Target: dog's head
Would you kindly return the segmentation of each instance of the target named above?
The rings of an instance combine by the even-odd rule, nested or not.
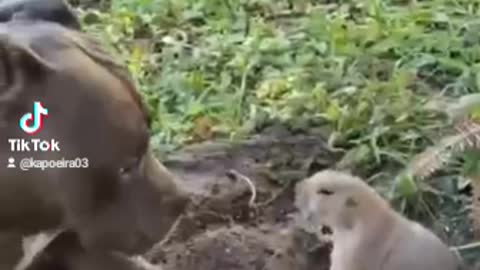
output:
[[[2,0],[0,3],[0,22],[6,22],[11,20],[16,17],[22,17],[37,20],[51,21],[52,22],[58,23],[66,27],[78,30],[82,29],[80,21],[73,9],[66,0]]]
[[[53,225],[60,220],[78,232],[81,242],[87,247],[137,252],[159,240],[184,209],[188,201],[186,194],[181,190],[174,177],[152,154],[149,143],[149,119],[140,97],[124,68],[115,62],[97,41],[82,33],[64,28],[57,24],[43,22],[13,21],[0,25],[0,189],[0,202],[18,204],[9,211],[0,212],[0,217],[7,221],[0,222],[0,227],[29,226],[33,229]],[[18,163],[16,168],[7,168],[6,162],[11,156],[17,161],[30,157],[39,160],[64,160],[43,169],[33,168],[23,172]],[[12,137],[30,141],[34,139],[50,141],[53,145],[46,151],[33,151],[30,144],[30,152],[19,152],[11,141]],[[41,129],[32,135],[21,129],[19,121],[28,112],[32,113],[25,123],[34,127],[34,103],[48,115],[41,117]],[[25,220],[28,215],[30,223]]]

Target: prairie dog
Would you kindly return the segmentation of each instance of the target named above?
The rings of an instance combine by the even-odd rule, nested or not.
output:
[[[331,256],[331,270],[450,270],[459,269],[460,261],[438,237],[417,222],[409,220],[395,211],[375,190],[359,178],[346,173],[330,170],[324,170],[298,183],[295,189],[295,204],[304,219],[318,231],[324,226],[329,226],[333,233],[332,237],[333,249]]]

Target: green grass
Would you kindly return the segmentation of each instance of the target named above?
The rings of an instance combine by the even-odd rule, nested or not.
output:
[[[235,1],[195,0],[143,0],[117,0],[108,11],[88,11],[83,18],[90,32],[98,34],[117,49],[128,63],[149,105],[154,120],[153,135],[156,146],[179,146],[194,140],[208,139],[212,137],[242,138],[273,121],[280,121],[294,129],[307,130],[316,126],[328,125],[332,131],[332,138],[336,144],[350,148],[358,146],[368,150],[368,156],[379,162],[387,159],[402,163],[428,142],[426,136],[442,128],[442,119],[422,106],[434,94],[458,95],[478,91],[479,83],[480,36],[479,1],[454,1],[446,0],[409,2],[402,1],[334,1],[344,3],[338,5],[321,3],[327,1],[294,1],[266,0]]]
[[[402,168],[410,161],[411,157],[433,143],[440,133],[449,128],[445,116],[424,106],[436,96],[456,97],[480,91],[480,0],[393,0],[389,1],[371,0],[322,0],[116,0],[105,8],[85,10],[83,20],[88,30],[112,46],[127,64],[148,104],[153,119],[152,138],[156,150],[169,151],[189,143],[216,138],[240,139],[253,134],[272,123],[281,122],[293,130],[305,132],[321,127],[330,130],[330,141],[334,146],[346,149],[357,162],[376,171],[380,168]],[[451,199],[456,210],[460,199],[456,185],[442,183],[441,191],[433,189],[430,184],[407,181],[400,181],[400,197],[412,199],[414,205],[421,205],[433,194],[433,208]],[[392,181],[388,181],[385,185],[390,188]]]
[[[355,1],[207,0],[117,0],[107,9],[85,11],[83,18],[89,32],[96,34],[113,46],[128,64],[149,106],[153,119],[152,138],[156,148],[165,151],[196,141],[218,138],[239,139],[250,135],[273,122],[282,122],[293,130],[306,132],[317,127],[326,127],[331,131],[330,140],[335,146],[344,148],[356,154],[359,161],[377,168],[386,164],[405,165],[413,155],[432,143],[432,138],[445,128],[447,121],[441,114],[426,109],[425,104],[437,95],[457,96],[480,91],[480,0],[389,1],[371,0]]]

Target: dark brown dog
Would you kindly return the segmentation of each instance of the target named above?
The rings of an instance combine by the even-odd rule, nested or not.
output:
[[[66,232],[58,235],[29,266],[27,270],[107,270],[111,269],[120,270],[143,270],[125,257],[120,255],[102,251],[90,251],[82,247],[79,242],[78,235],[72,232]]]
[[[0,0],[0,22],[5,22],[11,20],[15,16],[22,16],[30,19],[56,22],[66,27],[79,30],[81,29],[81,24],[72,8],[66,0]]]
[[[183,211],[188,201],[187,195],[179,188],[174,177],[151,153],[149,143],[149,123],[147,113],[135,88],[122,66],[118,65],[99,43],[82,33],[64,28],[54,23],[14,20],[0,25],[0,232],[30,234],[62,225],[77,233],[82,247],[91,251],[117,250],[130,254],[142,252],[165,234],[173,222]],[[25,113],[32,112],[36,100],[48,109],[48,118],[44,118],[43,127],[36,135],[29,135],[19,127],[19,121]],[[88,158],[88,168],[34,168],[22,171],[20,161],[25,158],[32,158],[36,160],[79,160],[78,165],[85,165]],[[14,150],[10,139],[29,139],[57,140],[60,151],[34,151],[31,144],[29,152]],[[8,168],[8,161],[15,158],[16,168]]]

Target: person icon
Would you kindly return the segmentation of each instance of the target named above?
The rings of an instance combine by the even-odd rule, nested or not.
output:
[[[15,159],[12,157],[11,156],[8,160],[8,163],[7,168],[16,168],[15,163],[14,165]]]

